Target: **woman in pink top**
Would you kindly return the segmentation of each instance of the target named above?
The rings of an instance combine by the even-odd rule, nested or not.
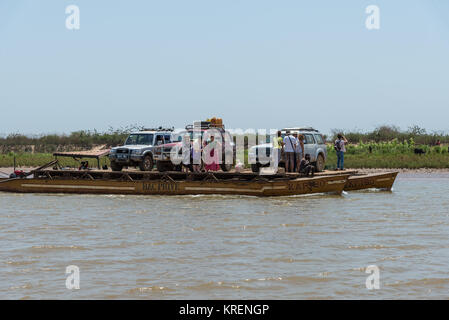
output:
[[[207,144],[203,150],[204,151],[209,153],[208,161],[205,161],[205,170],[208,171],[218,171],[219,169],[219,154],[218,149],[221,145],[216,141],[215,142],[214,137],[213,134],[210,138],[210,142]]]

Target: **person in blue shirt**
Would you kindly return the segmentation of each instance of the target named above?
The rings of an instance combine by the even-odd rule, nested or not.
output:
[[[348,141],[342,134],[338,134],[337,136],[337,140],[335,140],[334,144],[334,148],[337,154],[337,169],[335,170],[344,170],[344,154],[346,151],[345,145],[349,142]]]

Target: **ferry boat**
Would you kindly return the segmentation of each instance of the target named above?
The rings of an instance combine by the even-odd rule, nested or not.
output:
[[[56,193],[95,194],[126,194],[149,195],[187,195],[210,194],[263,196],[286,196],[319,193],[326,193],[341,194],[349,178],[349,174],[308,177],[303,177],[293,174],[277,174],[262,176],[255,173],[232,173],[226,172],[192,173],[170,172],[121,172],[99,171],[51,170],[36,170],[32,172],[32,177],[4,179],[0,180],[0,191],[26,193]]]

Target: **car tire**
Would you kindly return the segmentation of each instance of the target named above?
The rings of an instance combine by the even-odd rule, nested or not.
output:
[[[260,169],[260,164],[251,164],[251,169],[253,173],[259,173]]]
[[[317,172],[321,172],[324,171],[325,165],[325,160],[323,154],[320,153],[317,158],[317,160],[315,164],[316,170]]]
[[[232,164],[221,164],[220,166],[222,170],[222,171],[227,172],[231,170],[232,168]]]
[[[123,166],[113,161],[111,161],[110,166],[112,171],[121,171],[123,168]]]
[[[157,170],[160,172],[173,171],[174,167],[172,163],[171,162],[163,161],[157,161],[156,164]]]
[[[141,171],[149,171],[153,170],[154,164],[154,163],[153,159],[151,155],[148,155],[144,156],[143,160],[139,163],[139,167]]]

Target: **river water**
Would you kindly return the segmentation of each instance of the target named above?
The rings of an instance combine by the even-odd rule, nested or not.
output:
[[[341,196],[322,195],[275,198],[264,198],[232,196],[126,196],[14,194],[0,193],[0,299],[289,299],[410,299],[448,298],[449,291],[449,174],[400,174],[392,192],[369,191],[348,193]],[[80,290],[66,289],[66,268],[69,264],[79,267]],[[372,264],[379,268],[379,289],[368,290],[366,268]]]

